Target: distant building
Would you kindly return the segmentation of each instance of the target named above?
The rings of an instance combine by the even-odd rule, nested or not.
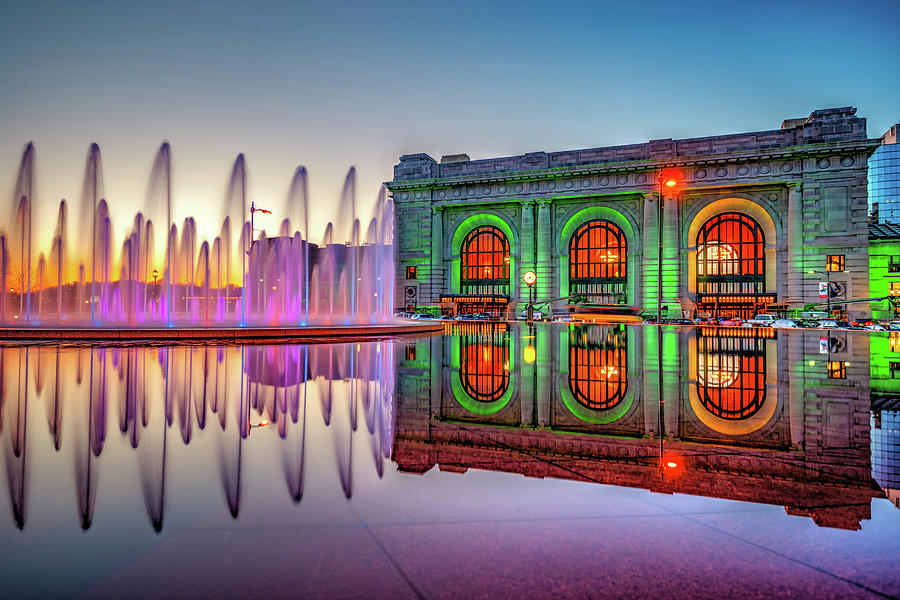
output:
[[[881,138],[882,142],[869,159],[868,189],[869,195],[869,210],[874,223],[895,223],[900,224],[900,146],[897,142],[898,133],[900,133],[900,124],[895,124]]]
[[[852,317],[871,315],[868,301],[843,305],[840,301],[869,299],[867,160],[882,141],[868,139],[865,119],[856,116],[855,107],[816,110],[805,118],[785,120],[780,129],[682,140],[662,139],[640,144],[473,160],[464,154],[443,156],[440,163],[425,153],[401,156],[388,185],[395,201],[398,298],[405,298],[407,306],[438,305],[446,312],[517,313],[530,298],[559,312],[576,303],[606,312],[655,310],[657,298],[659,213],[662,225],[662,303],[665,317],[699,314],[749,316],[769,309],[796,309],[819,301],[827,267],[835,291],[831,307]],[[659,178],[664,174],[677,178],[676,187],[663,187],[664,203],[659,211]],[[523,282],[524,274],[536,272],[536,282],[531,290]]]
[[[900,224],[884,223],[874,223],[869,225],[869,258],[870,293],[873,298],[894,296],[900,301]],[[900,319],[900,310],[887,300],[871,301],[872,317],[880,319]]]

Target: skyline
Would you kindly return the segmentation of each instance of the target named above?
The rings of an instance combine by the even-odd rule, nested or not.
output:
[[[893,2],[866,2],[850,14],[838,3],[762,4],[759,10],[694,2],[672,8],[667,4],[603,7],[578,2],[568,11],[543,12],[527,4],[510,8],[464,4],[445,7],[400,2],[387,9],[367,5],[294,7],[269,3],[246,15],[225,4],[126,6],[93,4],[92,11],[70,5],[9,6],[0,25],[0,127],[0,185],[10,207],[17,165],[26,142],[34,141],[37,151],[38,244],[45,250],[59,199],[67,198],[71,210],[78,205],[85,157],[92,141],[102,148],[106,189],[119,238],[145,197],[154,153],[164,139],[173,145],[176,222],[194,213],[202,236],[211,238],[218,225],[229,170],[238,152],[247,156],[251,200],[277,213],[261,226],[274,231],[294,168],[305,164],[310,174],[312,240],[316,241],[333,215],[348,167],[357,166],[359,213],[366,215],[400,154],[426,152],[435,157],[464,152],[475,158],[644,142],[650,139],[695,137],[779,128],[782,119],[807,116],[814,109],[853,105],[868,122],[868,137],[877,137],[900,119],[900,82],[890,75],[900,70],[893,25],[900,10]]]

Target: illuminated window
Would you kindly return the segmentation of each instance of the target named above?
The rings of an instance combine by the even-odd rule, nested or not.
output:
[[[417,279],[417,267],[415,266],[410,266],[406,267],[406,279],[410,279],[414,280]]]
[[[896,281],[890,281],[889,296],[900,296],[900,282]]]
[[[608,410],[619,404],[623,399],[627,390],[627,331],[625,326],[585,326],[577,328],[570,333],[569,372],[569,384],[570,390],[577,402],[590,409],[599,410]]]
[[[405,351],[405,356],[406,360],[416,360],[416,346],[406,346]]]
[[[843,271],[845,267],[845,255],[828,255],[826,261],[826,270],[830,272],[836,272]]]
[[[831,379],[846,379],[847,374],[846,371],[846,363],[842,361],[828,361],[827,366],[827,377]]]
[[[722,213],[712,218],[703,225],[697,237],[697,288],[699,294],[708,295],[753,296],[764,292],[765,284],[765,268],[764,259],[765,239],[761,226],[749,216],[739,213]]]
[[[888,272],[893,273],[900,273],[900,256],[896,255],[889,256]]]
[[[491,226],[481,226],[470,232],[463,241],[461,255],[461,286],[463,294],[488,294],[509,295],[510,254],[508,240],[498,228]]]
[[[766,397],[765,366],[765,348],[763,339],[747,337],[719,337],[714,336],[698,336],[697,353],[697,379],[698,395],[702,405],[712,414],[725,420],[740,420],[750,418],[761,409]]]
[[[889,364],[890,375],[892,379],[900,378],[900,362],[895,361],[891,361]]]
[[[468,395],[478,401],[489,402],[499,399],[507,390],[509,383],[509,342],[507,337],[500,339],[493,333],[476,333],[460,336],[460,371],[463,388]]]
[[[575,231],[570,243],[570,267],[569,294],[586,295],[590,301],[604,303],[624,303],[626,276],[626,242],[622,230],[610,221],[596,220],[584,224]]]

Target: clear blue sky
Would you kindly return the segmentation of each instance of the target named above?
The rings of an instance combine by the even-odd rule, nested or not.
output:
[[[303,7],[301,2],[3,2],[0,15],[0,189],[11,198],[17,162],[24,144],[33,139],[38,151],[38,199],[46,208],[78,197],[88,143],[98,141],[103,152],[107,194],[120,230],[143,201],[153,154],[163,138],[173,143],[178,215],[198,214],[204,232],[216,230],[228,169],[238,151],[247,155],[253,199],[266,208],[280,209],[294,167],[304,163],[310,170],[315,232],[331,218],[347,167],[358,166],[360,202],[369,205],[401,153],[426,152],[435,155],[465,152],[473,158],[775,128],[786,118],[804,116],[816,108],[853,105],[869,120],[869,136],[876,137],[900,118],[900,1],[845,2],[773,2],[399,2],[322,2]]]

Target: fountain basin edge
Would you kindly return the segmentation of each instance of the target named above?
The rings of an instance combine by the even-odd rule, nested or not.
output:
[[[420,323],[358,324],[286,327],[172,328],[0,328],[0,340],[58,340],[62,341],[85,340],[205,340],[234,341],[264,339],[343,338],[378,337],[442,331],[443,327],[440,322]]]

